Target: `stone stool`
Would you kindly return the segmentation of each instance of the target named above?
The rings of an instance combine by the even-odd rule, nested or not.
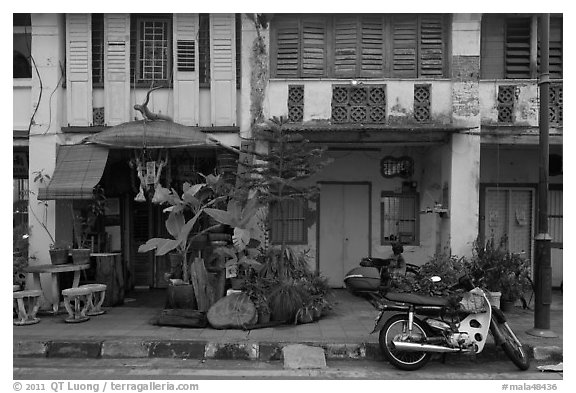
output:
[[[25,290],[13,292],[13,297],[16,302],[18,312],[17,319],[13,321],[14,325],[29,325],[39,323],[40,319],[35,317],[40,305],[39,299],[42,294],[42,290]]]
[[[72,323],[77,323],[89,320],[89,318],[86,313],[91,302],[92,290],[88,288],[70,288],[61,291],[64,298],[64,305],[69,315],[69,317],[65,319],[65,322]]]
[[[105,313],[106,311],[101,308],[103,302],[105,297],[105,292],[108,287],[104,284],[88,284],[82,285],[78,288],[86,288],[92,290],[92,296],[89,300],[88,310],[86,315],[91,316],[95,316],[100,315]]]

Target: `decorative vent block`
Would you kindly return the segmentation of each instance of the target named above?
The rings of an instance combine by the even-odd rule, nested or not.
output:
[[[563,84],[550,84],[549,89],[549,119],[550,123],[557,124],[563,124]]]
[[[431,120],[431,84],[415,84],[414,87],[414,117],[417,122],[421,123],[425,123]]]
[[[105,125],[104,112],[104,107],[99,107],[97,108],[93,108],[93,126],[103,126]]]
[[[385,85],[353,86],[334,85],[333,87],[332,106],[332,121],[339,124],[354,123],[370,123],[381,124],[386,121],[386,102]]]
[[[304,98],[304,85],[289,85],[288,104],[288,116],[289,122],[303,122]]]
[[[516,86],[512,85],[503,85],[499,86],[497,102],[498,114],[498,122],[505,123],[511,123],[514,121],[513,114],[514,107],[516,99]]]

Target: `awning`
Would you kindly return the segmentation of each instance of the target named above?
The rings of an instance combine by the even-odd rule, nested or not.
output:
[[[108,155],[108,149],[103,147],[92,145],[61,145],[58,150],[56,162],[56,167],[48,186],[39,188],[38,199],[42,200],[59,199],[93,199],[93,189],[101,179],[106,163]]]
[[[86,138],[82,143],[90,143],[97,144],[114,148],[134,148],[138,149],[147,148],[169,148],[186,147],[215,146],[215,143],[197,127],[190,127],[169,121],[149,121],[141,120],[137,121],[128,122],[117,125]]]

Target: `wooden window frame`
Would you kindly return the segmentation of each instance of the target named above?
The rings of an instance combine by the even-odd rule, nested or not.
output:
[[[403,245],[418,245],[419,243],[420,222],[419,217],[419,194],[414,192],[406,193],[398,193],[387,191],[383,191],[381,194],[380,205],[381,213],[380,227],[381,225],[381,245],[389,245],[401,240]],[[414,232],[410,235],[414,238],[410,241],[404,241],[401,239],[398,230],[396,233],[399,237],[396,239],[386,239],[385,230],[386,215],[384,198],[412,199],[414,202],[413,218],[403,220],[406,221],[410,221],[414,223]],[[399,216],[397,220],[401,220]]]
[[[441,76],[421,76],[421,59],[420,55],[421,45],[421,14],[407,14],[381,15],[382,21],[382,65],[381,70],[362,70],[362,56],[358,55],[355,64],[354,72],[347,73],[337,72],[335,68],[335,61],[336,45],[335,40],[336,34],[335,27],[337,18],[343,17],[338,15],[315,15],[316,18],[323,18],[326,34],[324,48],[325,53],[324,70],[322,76],[315,76],[305,75],[303,71],[303,23],[305,15],[297,14],[277,16],[271,25],[270,44],[270,68],[272,78],[285,79],[316,79],[324,77],[338,79],[348,79],[352,78],[371,79],[385,78],[400,79],[404,78],[415,79],[439,79],[449,77],[450,43],[450,31],[451,31],[449,14],[441,14],[443,19],[442,42],[442,49],[443,63]],[[405,76],[395,75],[393,69],[393,53],[394,47],[392,30],[394,18],[406,15],[416,17],[418,22],[417,36],[416,67],[415,76]],[[294,22],[298,27],[297,71],[294,76],[278,76],[278,31],[280,22]],[[357,54],[362,45],[363,16],[375,17],[379,15],[369,15],[357,14],[356,19],[356,41],[353,49]]]
[[[171,84],[173,79],[173,56],[174,56],[172,44],[173,38],[172,27],[173,29],[173,14],[167,14],[151,15],[149,14],[131,14],[130,49],[130,70],[132,83],[137,87],[144,87],[149,88],[152,82],[155,86],[167,86]],[[142,32],[141,31],[141,21],[161,21],[167,23],[166,30],[167,39],[166,50],[166,78],[162,79],[151,79],[138,77],[140,73],[141,53],[140,44]]]
[[[302,204],[301,209],[302,213],[302,217],[290,217],[286,218],[286,221],[299,221],[300,239],[287,239],[284,244],[291,245],[304,245],[308,243],[306,220],[307,210],[308,209],[306,200],[302,198],[298,198],[294,199],[289,199],[282,202],[285,203],[298,203]],[[274,214],[277,211],[272,203],[269,209],[269,217],[268,217],[270,229],[270,244],[281,244],[283,239],[278,239],[274,229],[274,222],[277,221],[281,222],[281,218],[276,218]]]

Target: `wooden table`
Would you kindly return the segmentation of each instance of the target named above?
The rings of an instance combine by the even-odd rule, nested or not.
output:
[[[63,264],[59,265],[45,264],[43,265],[29,266],[24,269],[24,272],[31,273],[33,276],[34,288],[42,288],[40,277],[41,272],[50,274],[52,297],[52,301],[51,301],[54,314],[57,314],[60,302],[59,273],[70,272],[74,272],[74,275],[72,287],[74,288],[78,287],[80,279],[80,272],[89,268],[91,264]],[[46,292],[43,290],[44,296]]]
[[[124,289],[123,266],[122,264],[121,253],[92,253],[91,257],[95,258],[96,264],[96,275],[95,279],[97,283],[104,284],[107,286],[103,306],[107,307],[119,305],[123,304],[124,300]]]

